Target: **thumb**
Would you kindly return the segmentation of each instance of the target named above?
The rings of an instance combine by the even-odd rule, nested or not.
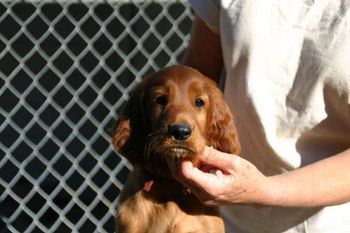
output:
[[[214,173],[205,172],[201,170],[196,167],[194,167],[191,161],[183,161],[181,165],[181,172],[186,181],[192,185],[193,185],[202,190],[206,190],[209,189],[220,180],[223,175],[221,171],[219,170]]]
[[[222,152],[217,150],[212,147],[205,147],[205,148],[201,157],[200,156],[201,170],[205,171],[209,171],[214,169],[218,169],[224,172],[226,172],[232,169],[232,164],[235,159],[235,155]]]

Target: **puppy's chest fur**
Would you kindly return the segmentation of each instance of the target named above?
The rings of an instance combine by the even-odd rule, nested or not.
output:
[[[217,208],[203,206],[193,194],[184,191],[183,186],[175,181],[167,179],[152,177],[152,186],[145,190],[145,183],[150,181],[149,175],[142,167],[135,167],[128,180],[120,196],[120,202],[117,211],[117,233],[187,233],[191,232],[196,233],[223,233],[224,229],[222,220],[219,215],[219,212]]]

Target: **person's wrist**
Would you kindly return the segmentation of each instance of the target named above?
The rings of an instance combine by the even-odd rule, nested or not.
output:
[[[261,182],[260,191],[260,192],[257,198],[257,204],[273,206],[278,206],[281,193],[281,188],[279,183],[275,176],[272,176],[268,177],[264,177],[263,181]]]

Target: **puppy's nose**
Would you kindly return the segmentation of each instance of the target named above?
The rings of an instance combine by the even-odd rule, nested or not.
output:
[[[172,124],[174,125],[170,125],[168,128],[169,133],[177,140],[185,140],[191,135],[192,131],[190,126],[186,124]]]

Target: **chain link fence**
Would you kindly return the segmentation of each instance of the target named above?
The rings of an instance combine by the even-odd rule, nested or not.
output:
[[[189,39],[188,35],[193,17],[187,1],[128,1],[124,0],[106,1],[0,1],[0,232],[114,232],[114,212],[119,194],[130,168],[128,163],[113,152],[110,143],[110,129],[117,116],[116,111],[128,98],[130,92],[145,74],[177,62],[182,55]]]

